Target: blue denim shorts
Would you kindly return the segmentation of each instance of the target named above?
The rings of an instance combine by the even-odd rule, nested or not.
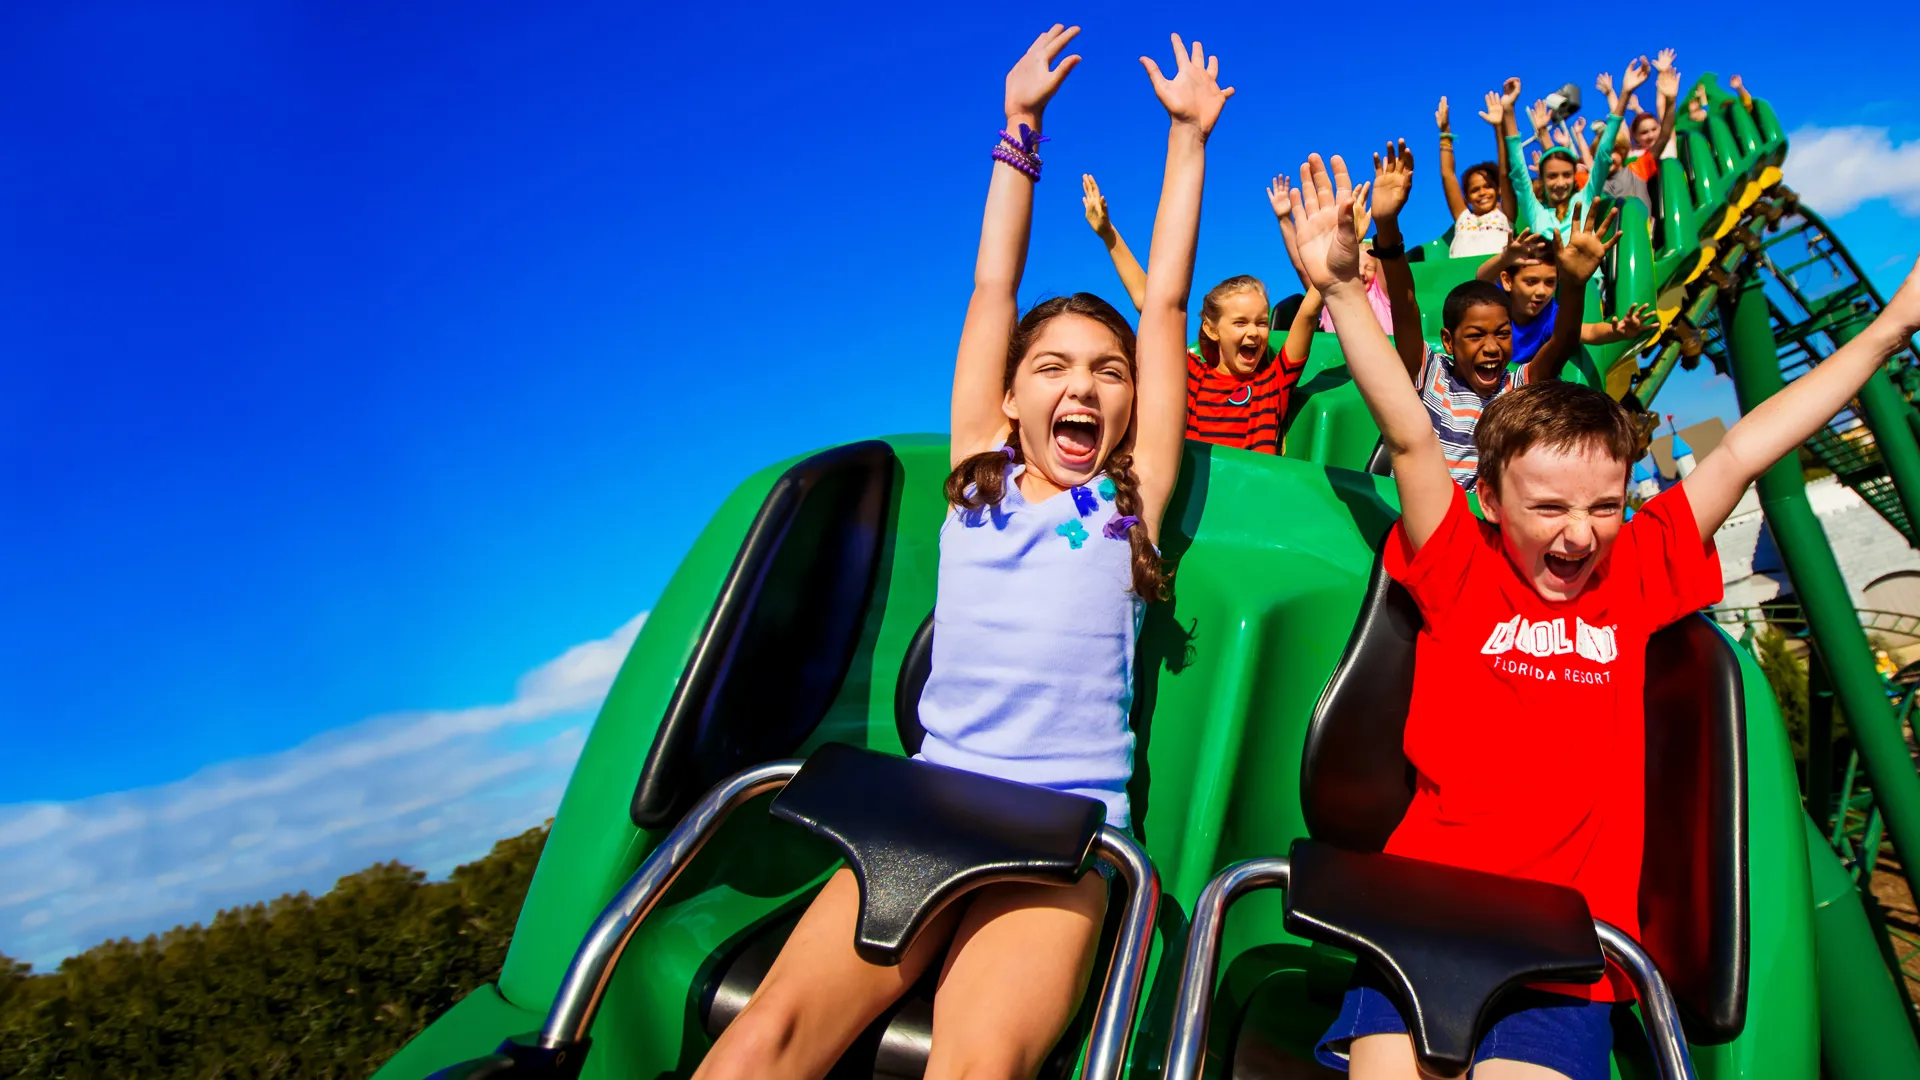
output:
[[[1552,1069],[1573,1080],[1609,1080],[1612,1044],[1611,1003],[1590,1001],[1556,993],[1520,988],[1499,996],[1488,1014],[1488,1026],[1474,1054],[1474,1063],[1492,1059],[1513,1060]],[[1381,976],[1364,960],[1357,966],[1354,980],[1345,994],[1340,1013],[1314,1050],[1318,1062],[1346,1072],[1348,1047],[1355,1038],[1377,1034],[1408,1033],[1408,1027],[1385,990]]]

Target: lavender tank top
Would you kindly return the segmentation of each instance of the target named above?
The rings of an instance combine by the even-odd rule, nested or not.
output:
[[[1128,721],[1134,693],[1133,660],[1145,602],[1132,592],[1131,547],[1124,533],[1110,538],[1104,527],[1117,516],[1111,481],[1103,476],[1035,505],[1025,501],[1016,482],[1024,467],[1008,465],[1003,501],[980,511],[951,508],[942,528],[931,671],[919,702],[926,737],[918,757],[935,763],[1097,799],[1107,805],[1106,823],[1124,829],[1131,825],[1126,785],[1131,776],[1135,739]]]

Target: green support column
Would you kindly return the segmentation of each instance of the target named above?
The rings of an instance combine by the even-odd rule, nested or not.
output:
[[[1920,784],[1837,562],[1822,528],[1808,503],[1797,457],[1791,453],[1762,475],[1757,486],[1763,511],[1786,566],[1838,704],[1849,721],[1878,806],[1882,809],[1910,887],[1920,878]],[[1749,277],[1721,301],[1720,316],[1730,356],[1737,397],[1744,414],[1784,388],[1765,297],[1758,282]]]
[[[1920,442],[1916,439],[1910,418],[1914,412],[1884,368],[1870,377],[1858,396],[1863,418],[1872,432],[1911,528],[1920,533]],[[1871,323],[1871,314],[1863,312],[1857,316],[1835,323],[1828,331],[1836,346],[1844,344]]]
[[[1888,970],[1859,893],[1813,821],[1805,818],[1808,865],[1815,907],[1814,922],[1818,975],[1822,1075],[1829,1080],[1875,1080],[1900,1076],[1920,1076],[1920,1054],[1900,994]]]

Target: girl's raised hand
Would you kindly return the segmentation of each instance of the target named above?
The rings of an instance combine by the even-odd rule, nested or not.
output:
[[[1325,295],[1329,290],[1359,283],[1360,254],[1354,219],[1354,193],[1343,158],[1334,155],[1331,174],[1316,153],[1303,166],[1301,184],[1291,207],[1293,229],[1291,237],[1294,260],[1310,285]]]
[[[1504,81],[1501,93],[1501,97],[1507,111],[1511,113],[1520,95],[1522,86],[1521,80],[1516,77],[1509,77]]]
[[[1005,113],[1009,120],[1030,117],[1035,128],[1044,108],[1081,57],[1076,54],[1061,59],[1056,67],[1054,61],[1065,47],[1080,31],[1079,26],[1067,27],[1057,24],[1039,36],[1011,70],[1006,79]]]
[[[1444,133],[1449,131],[1449,110],[1447,97],[1441,96],[1435,115],[1438,130]]]
[[[1629,63],[1623,75],[1620,87],[1621,97],[1629,97],[1641,86],[1647,82],[1651,73],[1651,65],[1647,58],[1643,56]]]
[[[1904,337],[1910,337],[1920,330],[1920,260],[1917,260],[1906,279],[1886,305],[1880,317],[1893,319]]]
[[[1083,174],[1083,205],[1088,222],[1095,232],[1104,236],[1110,225],[1107,207],[1104,198],[1091,174]]]
[[[1501,125],[1505,118],[1506,104],[1500,92],[1496,91],[1488,91],[1485,96],[1485,110],[1479,114],[1482,119],[1492,125],[1497,126]]]
[[[1729,80],[1729,87],[1737,93],[1744,88],[1743,83],[1742,76],[1738,74],[1733,74]],[[1702,90],[1704,94],[1704,88]]]
[[[1677,100],[1680,87],[1680,74],[1677,69],[1670,68],[1659,73],[1655,79],[1656,89],[1661,98],[1669,102]]]
[[[1196,40],[1189,50],[1177,33],[1170,35],[1177,62],[1176,75],[1171,79],[1166,78],[1153,58],[1142,56],[1140,60],[1149,75],[1156,95],[1174,123],[1194,127],[1203,138],[1207,136],[1216,122],[1226,101],[1235,92],[1231,86],[1221,90],[1218,84],[1218,56],[1206,56],[1201,43]]]
[[[1271,206],[1277,218],[1284,224],[1288,223],[1292,202],[1290,183],[1285,175],[1281,174],[1274,177],[1267,190]]]
[[[1653,62],[1654,69],[1660,73],[1665,73],[1673,70],[1676,58],[1676,51],[1670,47],[1659,51],[1656,55]]]

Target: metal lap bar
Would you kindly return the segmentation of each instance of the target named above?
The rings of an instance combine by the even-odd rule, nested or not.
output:
[[[585,1043],[609,977],[636,929],[732,811],[755,797],[785,786],[804,764],[798,759],[770,763],[739,773],[708,792],[650,854],[595,921],[568,968],[539,1037],[540,1048],[561,1049]],[[1140,846],[1126,832],[1105,826],[1094,843],[1097,857],[1113,866],[1126,884],[1127,906],[1089,1036],[1083,1076],[1090,1080],[1120,1080],[1141,991],[1161,890],[1157,871]]]
[[[1643,1011],[1647,1033],[1662,1080],[1694,1080],[1694,1073],[1677,1009],[1669,989],[1650,956],[1631,937],[1605,921],[1595,919],[1594,925],[1604,954],[1621,968],[1632,982]]]
[[[801,769],[802,760],[785,760],[766,764],[738,773],[709,791],[664,838],[596,919],[568,967],[539,1037],[539,1046],[551,1049],[576,1045],[585,1041],[609,978],[635,930],[731,812],[754,797],[782,787]]]
[[[1162,1080],[1198,1080],[1203,1065],[1226,913],[1231,904],[1251,890],[1288,887],[1291,867],[1285,858],[1253,859],[1234,864],[1209,882],[1196,902],[1177,996]],[[1602,920],[1593,921],[1603,953],[1621,967],[1634,986],[1645,1017],[1648,1036],[1662,1080],[1695,1080],[1677,1009],[1667,985],[1649,955],[1630,936]]]
[[[1242,861],[1231,866],[1208,882],[1196,902],[1188,938],[1187,956],[1182,970],[1162,1080],[1197,1080],[1203,1063],[1223,931],[1227,908],[1245,893],[1264,888],[1286,888],[1290,879],[1290,863],[1285,857]]]

